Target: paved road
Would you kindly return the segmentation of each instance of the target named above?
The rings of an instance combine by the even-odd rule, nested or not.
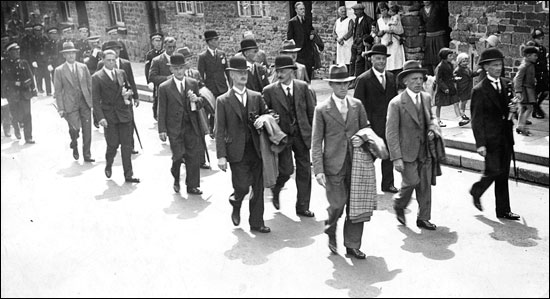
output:
[[[479,213],[472,205],[468,190],[479,174],[446,167],[433,190],[433,222],[439,226],[435,232],[419,230],[414,224],[417,205],[413,201],[407,214],[408,227],[398,225],[391,207],[391,195],[379,193],[379,206],[372,219],[365,227],[362,249],[367,255],[366,261],[346,257],[342,242],[341,224],[338,233],[339,255],[330,255],[323,229],[327,204],[323,189],[314,182],[311,208],[318,216],[313,219],[299,218],[294,213],[295,186],[292,179],[282,193],[282,207],[279,212],[272,207],[270,192],[266,191],[265,220],[272,234],[251,234],[247,224],[247,203],[243,205],[241,227],[233,227],[230,218],[230,208],[227,198],[231,191],[230,174],[217,170],[202,170],[201,187],[205,192],[201,197],[175,194],[171,187],[169,145],[159,141],[149,102],[142,104],[135,112],[145,149],[133,158],[135,175],[143,180],[140,184],[125,184],[119,154],[110,180],[103,175],[105,144],[102,130],[93,129],[92,154],[97,162],[92,164],[74,161],[71,155],[67,126],[53,108],[51,98],[42,97],[33,102],[34,145],[26,145],[11,138],[1,137],[1,297],[313,297],[549,297],[549,188],[510,182],[512,210],[524,217],[519,222],[501,221],[494,216],[493,188],[481,199],[487,211]],[[210,156],[215,158],[214,143],[208,140]]]

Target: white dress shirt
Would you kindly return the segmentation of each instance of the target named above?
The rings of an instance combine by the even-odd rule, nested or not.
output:
[[[242,91],[237,88],[237,87],[234,86],[232,87],[235,92],[235,94],[236,96],[243,105],[244,106],[246,107],[247,99],[246,86]]]
[[[386,78],[385,73],[378,72],[374,67],[372,68],[373,72],[378,80],[384,88],[386,87],[385,85],[387,81],[386,82]]]
[[[285,85],[285,84],[281,82],[281,86],[286,96],[287,94],[288,96],[288,88],[290,88],[290,96],[292,96],[294,94],[293,89],[293,81],[292,79],[289,85]]]

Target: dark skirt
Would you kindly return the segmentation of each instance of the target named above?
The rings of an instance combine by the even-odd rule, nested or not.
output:
[[[441,35],[431,36],[427,33],[425,42],[424,63],[426,65],[438,65],[439,61],[440,61],[439,54],[440,49],[447,46],[445,32],[441,30]]]
[[[452,105],[455,103],[459,102],[460,100],[457,94],[446,94],[437,89],[434,96],[435,100],[435,106],[447,106]]]

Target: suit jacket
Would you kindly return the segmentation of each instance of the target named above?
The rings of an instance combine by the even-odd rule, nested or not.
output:
[[[312,22],[311,18],[305,16],[303,25],[299,20],[297,15],[289,20],[287,30],[287,39],[293,39],[295,42],[297,48],[305,48],[305,44],[313,42],[309,38],[310,33],[313,29]]]
[[[293,80],[293,88],[294,106],[296,113],[296,121],[297,121],[300,133],[308,149],[311,147],[311,137],[313,116],[315,107],[315,103],[311,94],[308,89],[308,85],[304,81],[298,80]],[[263,91],[263,97],[268,108],[274,110],[279,116],[279,126],[285,134],[290,134],[291,120],[290,114],[292,110],[288,105],[286,98],[286,93],[280,83],[276,82],[265,87]]]
[[[248,78],[246,86],[247,89],[253,90],[261,93],[265,86],[270,85],[268,76],[267,71],[264,66],[260,66],[254,62],[253,66],[253,70],[254,68],[253,74],[249,69],[248,72]]]
[[[162,83],[167,80],[168,76],[172,75],[172,74],[168,65],[169,61],[164,53],[153,58],[149,72],[149,78],[148,76],[149,81],[154,83],[155,87],[159,88],[157,87]]]
[[[357,79],[357,85],[355,89],[354,97],[361,101],[366,111],[369,120],[375,133],[380,137],[385,138],[386,119],[389,102],[397,95],[397,87],[394,74],[388,71],[384,72],[386,80],[386,88],[384,89],[372,69],[360,75]]]
[[[351,137],[361,129],[370,126],[365,110],[359,100],[351,97],[347,97],[348,109],[347,117],[345,123],[331,95],[329,99],[321,103],[315,108],[312,137],[312,153],[313,169],[315,174],[324,173],[327,175],[336,175],[341,170],[348,152],[351,154],[352,147],[350,141]]]
[[[139,100],[139,96],[133,73],[132,67],[130,61],[126,60],[127,59],[120,58],[120,69],[124,70],[126,74],[126,77],[133,93],[132,97],[134,98],[132,99]],[[104,65],[103,60],[98,63],[97,71],[98,70],[102,69]]]
[[[153,59],[163,53],[164,53],[164,50],[163,49],[159,50],[152,49],[146,53],[145,61],[145,75],[147,83],[149,83],[149,73],[151,65]]]
[[[234,90],[230,90],[216,99],[216,128],[215,132],[216,136],[216,149],[218,158],[226,157],[228,162],[238,162],[242,160],[245,149],[246,130],[250,130],[249,117],[243,118],[241,109],[242,105],[236,96]],[[255,115],[262,115],[270,112],[267,107],[260,93],[247,89],[247,116],[251,113]],[[259,158],[261,156],[259,140],[259,135],[255,130],[251,130],[250,134]]]
[[[224,52],[217,49],[216,57],[213,56],[208,49],[199,54],[198,59],[198,70],[200,74],[201,80],[205,85],[216,97],[221,95],[228,91],[227,81],[226,74],[228,79],[229,77],[224,70],[227,68],[227,60],[226,56]]]
[[[421,92],[421,98],[425,119],[425,127],[421,127],[416,106],[406,91],[404,91],[392,99],[388,107],[386,129],[385,133],[391,160],[401,159],[405,162],[413,162],[418,158],[418,154],[420,150],[420,144],[419,139],[423,138],[428,142],[427,132],[430,130],[438,131],[438,127],[434,121],[434,117],[431,111],[431,98],[429,94],[425,92]]]
[[[92,91],[94,106],[94,115],[97,120],[105,119],[108,124],[126,123],[133,120],[132,105],[126,105],[122,96],[122,88],[129,86],[129,83],[125,71],[121,69],[114,69],[117,82],[115,83],[107,74],[104,70],[96,71],[92,77]]]
[[[78,99],[80,95],[80,88],[85,100],[91,110],[93,106],[92,97],[92,81],[91,76],[87,67],[85,64],[79,62],[75,62],[75,66],[78,74],[79,82],[73,82],[73,76],[67,63],[62,64],[55,69],[54,78],[54,98],[56,99],[57,105],[59,111],[64,111],[68,113],[78,110],[79,106]]]
[[[354,25],[353,38],[353,47],[363,49],[363,45],[362,41],[364,36],[370,35],[371,31],[372,24],[376,22],[369,16],[365,14],[364,14],[363,18],[360,23],[355,23]]]

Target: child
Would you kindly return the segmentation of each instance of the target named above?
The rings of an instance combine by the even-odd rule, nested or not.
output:
[[[369,57],[367,56],[367,52],[370,51],[374,43],[374,39],[371,35],[367,35],[363,37],[363,44],[365,49],[361,54],[361,55],[365,60],[365,72],[369,70],[372,66],[372,64]]]
[[[538,58],[538,49],[533,46],[525,46],[522,52],[524,58],[513,81],[514,85],[515,97],[519,98],[520,106],[519,113],[520,113],[516,130],[517,133],[526,136],[530,136],[530,132],[526,127],[526,123],[533,110],[533,105],[537,102],[535,88],[536,84],[535,69],[535,65]]]
[[[387,13],[391,16],[390,21],[388,24],[391,32],[389,36],[390,38],[387,44],[388,48],[389,47],[393,44],[394,38],[398,41],[400,41],[400,37],[399,35],[394,33],[401,22],[399,13],[400,7],[397,5],[392,5]]]
[[[473,87],[473,77],[479,76],[479,73],[474,73],[469,67],[469,58],[467,53],[460,53],[457,57],[457,66],[454,71],[454,75],[456,80],[457,88],[457,93],[460,103],[460,109],[464,125],[468,123],[470,119],[465,113],[467,102],[471,99],[471,95]]]
[[[441,109],[442,106],[446,106],[453,105],[456,116],[460,118],[459,126],[462,126],[470,122],[462,119],[462,114],[459,107],[459,100],[457,94],[455,79],[453,73],[453,66],[452,62],[454,58],[454,52],[448,48],[442,48],[439,52],[439,56],[441,60],[436,69],[435,75],[436,79],[436,88],[434,98],[435,96],[436,114],[439,127],[447,127],[440,119]]]

